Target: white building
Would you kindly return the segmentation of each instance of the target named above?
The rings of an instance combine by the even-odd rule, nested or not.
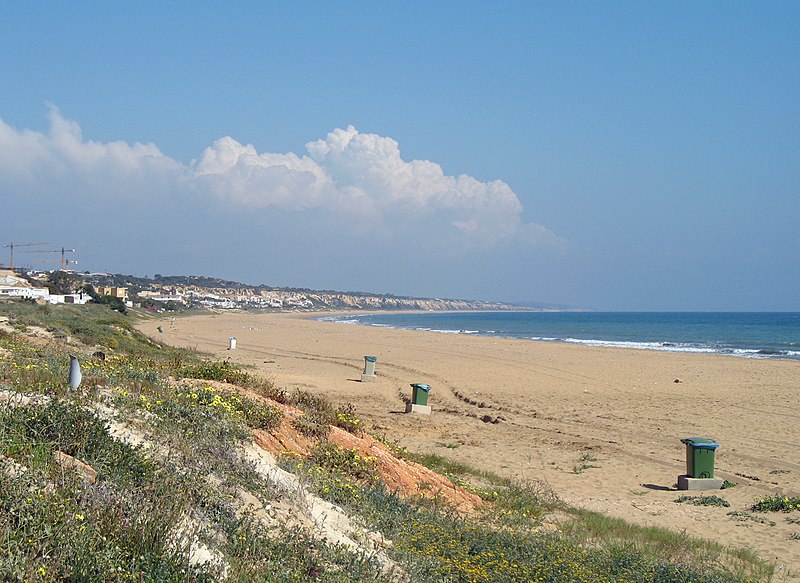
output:
[[[46,299],[51,304],[70,304],[81,305],[85,304],[90,300],[90,296],[81,292],[73,294],[50,294]]]
[[[16,275],[13,271],[5,270],[0,270],[0,297],[29,298],[35,299],[38,298],[46,298],[50,295],[48,288],[42,288],[34,287],[26,280]]]

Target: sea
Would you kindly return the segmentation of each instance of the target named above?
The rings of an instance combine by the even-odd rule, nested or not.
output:
[[[427,331],[445,334],[461,334],[587,345],[663,351],[719,354],[748,358],[800,360],[800,312],[586,312],[492,311],[488,312],[466,312],[370,313],[329,316],[318,319],[345,324]]]

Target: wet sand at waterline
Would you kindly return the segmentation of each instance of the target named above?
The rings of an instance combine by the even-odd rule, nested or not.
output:
[[[295,314],[227,313],[143,322],[138,329],[162,342],[196,349],[249,366],[291,392],[296,388],[325,396],[337,404],[352,403],[369,432],[381,433],[416,452],[431,452],[509,477],[540,481],[568,503],[648,526],[662,526],[728,545],[753,548],[764,558],[786,566],[800,580],[800,540],[791,538],[800,528],[785,517],[800,519],[800,512],[760,514],[768,523],[735,520],[727,512],[748,509],[755,499],[770,494],[800,495],[800,361],[603,348],[348,325],[317,321]],[[679,495],[700,493],[675,491],[677,476],[685,472],[685,447],[679,440],[693,435],[717,439],[716,476],[737,483],[737,487],[708,493],[726,498],[731,508],[693,506],[673,502]],[[414,382],[429,383],[432,415],[403,414]],[[360,383],[365,354],[377,356],[377,381]],[[229,337],[237,337],[237,349],[228,351]]]

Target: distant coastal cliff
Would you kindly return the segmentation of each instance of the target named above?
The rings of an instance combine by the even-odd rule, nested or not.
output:
[[[536,308],[508,303],[476,300],[406,297],[365,292],[316,291],[307,289],[270,287],[265,285],[250,286],[237,282],[201,276],[164,276],[157,274],[153,278],[104,273],[100,274],[85,274],[81,279],[95,286],[113,286],[125,290],[132,302],[166,307],[166,309],[180,309],[186,307],[201,307],[223,309],[261,309],[284,310],[288,309],[339,310],[416,310],[439,311],[488,310],[527,310]]]
[[[510,304],[494,302],[461,300],[376,296],[364,294],[340,294],[322,292],[309,294],[308,297],[318,306],[341,309],[396,310],[421,310],[438,311],[461,310],[516,310],[527,309]]]

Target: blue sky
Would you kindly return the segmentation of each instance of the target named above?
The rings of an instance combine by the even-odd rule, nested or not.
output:
[[[0,39],[0,229],[2,242],[48,241],[78,250],[79,269],[139,274],[203,274],[272,285],[416,295],[547,302],[613,310],[800,310],[800,5],[794,2],[504,2],[389,2],[89,3],[6,3]]]

